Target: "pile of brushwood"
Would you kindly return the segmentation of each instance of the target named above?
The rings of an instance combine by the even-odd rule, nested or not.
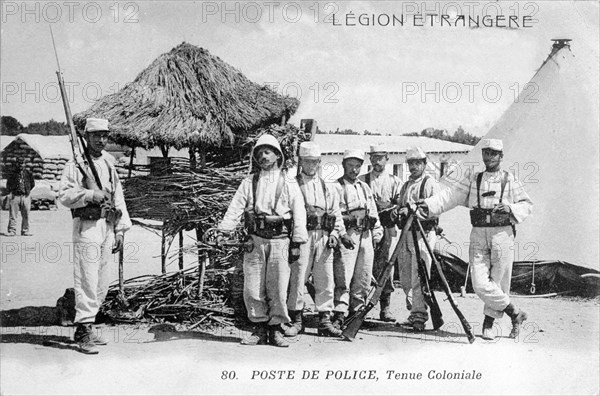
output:
[[[122,294],[118,284],[111,285],[105,302],[101,308],[101,313],[111,321],[118,323],[156,322],[175,322],[183,324],[189,329],[199,328],[204,329],[213,327],[235,325],[236,318],[245,319],[242,305],[241,307],[243,280],[236,271],[242,255],[235,249],[214,250],[196,246],[187,248],[190,252],[204,249],[211,256],[211,264],[203,273],[194,267],[159,275],[145,275],[125,280]]]

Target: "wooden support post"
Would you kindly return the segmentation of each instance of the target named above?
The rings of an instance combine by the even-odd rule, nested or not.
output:
[[[134,165],[135,150],[135,146],[131,146],[131,150],[129,166],[128,173],[128,178],[131,178]]]
[[[161,243],[161,268],[162,274],[166,274],[166,255],[167,253],[165,247],[165,233],[164,226],[163,224]]]
[[[182,270],[184,265],[183,260],[183,230],[180,230],[179,233],[179,249],[178,253],[179,269]]]
[[[188,152],[190,163],[190,169],[196,169],[197,165],[196,154],[196,150],[195,146],[191,145],[188,148]]]
[[[206,151],[205,146],[201,145],[198,149],[199,155],[199,164],[200,168],[204,168],[206,165]]]
[[[198,296],[199,306],[202,302],[202,296],[205,277],[206,268],[208,265],[210,258],[208,250],[199,249],[198,254],[198,272],[199,270],[198,279]],[[198,243],[202,240],[202,232],[199,224],[196,228],[196,234]]]
[[[119,286],[119,291],[122,296],[124,296],[124,257],[123,252],[124,248],[118,252],[119,268],[118,266]]]

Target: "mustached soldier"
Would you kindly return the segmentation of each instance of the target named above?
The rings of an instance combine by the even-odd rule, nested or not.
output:
[[[346,150],[343,159],[344,174],[335,184],[340,200],[340,205],[347,234],[341,236],[342,247],[334,255],[334,326],[338,328],[342,327],[346,313],[357,311],[365,304],[371,282],[374,257],[374,246],[380,242],[383,236],[383,228],[380,223],[377,208],[373,194],[369,186],[358,178],[364,159],[364,152],[360,150]]]
[[[518,309],[511,301],[509,295],[514,253],[515,224],[521,223],[530,215],[533,205],[521,182],[516,179],[512,173],[501,169],[500,165],[503,157],[503,142],[498,139],[483,139],[482,144],[482,157],[486,168],[484,172],[471,174],[461,181],[433,196],[424,200],[422,207],[431,216],[436,216],[459,205],[469,207],[472,226],[469,251],[470,271],[474,291],[484,303],[484,320],[482,332],[483,339],[494,340],[495,333],[493,329],[494,320],[502,317],[505,312],[511,319],[513,327],[508,337],[515,338],[519,335],[520,324],[528,318],[526,312]]]
[[[302,142],[299,148],[299,153],[301,173],[296,177],[303,195],[307,213],[308,242],[301,245],[299,260],[292,264],[289,297],[287,302],[292,324],[285,332],[285,336],[294,336],[303,330],[304,288],[312,271],[315,293],[315,303],[319,316],[318,334],[322,336],[330,336],[337,337],[341,336],[341,330],[334,328],[331,322],[331,313],[333,309],[334,278],[333,273],[333,248],[339,245],[339,236],[346,233],[340,210],[338,194],[331,185],[327,185],[318,174],[321,162],[321,151],[319,146],[312,142]]]
[[[393,252],[399,237],[399,231],[390,215],[398,203],[402,182],[399,178],[389,173],[385,168],[389,159],[387,149],[384,145],[371,145],[369,154],[372,167],[372,171],[358,178],[368,184],[372,191],[374,196],[380,220],[384,229],[384,235],[380,245],[376,252],[373,271],[375,278],[384,269]],[[391,296],[394,290],[393,282],[395,265],[385,285],[379,300],[380,306],[380,320],[394,323],[395,319],[390,312]],[[399,275],[406,295],[407,306],[410,306],[409,294],[410,290],[410,283],[404,281],[405,276]]]
[[[252,155],[260,167],[260,171],[250,176],[243,181],[235,194],[225,215],[218,228],[226,232],[233,230],[245,215],[245,224],[254,244],[253,250],[244,254],[243,264],[244,280],[244,300],[249,320],[257,325],[251,336],[242,340],[243,345],[269,344],[279,347],[288,347],[289,343],[284,338],[282,324],[290,322],[286,304],[290,273],[290,266],[288,252],[291,242],[296,250],[307,241],[306,214],[303,197],[296,180],[288,178],[281,168],[284,159],[280,144],[274,136],[265,134],[258,139]]]
[[[399,201],[398,217],[405,220],[408,214],[407,204],[412,204],[418,201],[429,197],[439,192],[438,183],[431,177],[425,174],[427,163],[426,153],[419,147],[414,147],[407,150],[406,158],[410,173],[409,178],[401,189]],[[429,316],[426,303],[421,288],[416,251],[412,233],[409,233],[403,245],[400,260],[401,273],[407,273],[409,276],[413,299],[409,317],[402,325],[418,332],[423,332]],[[427,240],[430,246],[434,246],[436,239],[435,227],[437,226],[437,219],[422,221]],[[418,234],[418,247],[420,256],[425,263],[428,275],[430,275],[432,261],[422,237]]]
[[[68,162],[63,171],[60,183],[58,198],[61,204],[72,209],[73,220],[75,308],[76,312],[74,323],[78,325],[73,337],[79,346],[81,352],[88,354],[98,354],[97,345],[106,345],[107,341],[93,332],[91,327],[108,291],[109,275],[108,263],[111,252],[115,253],[123,249],[124,233],[132,226],[125,203],[122,186],[114,166],[114,157],[104,151],[108,140],[109,124],[107,119],[90,118],[86,120],[85,133],[88,148],[100,179],[103,189],[92,189],[74,161]]]

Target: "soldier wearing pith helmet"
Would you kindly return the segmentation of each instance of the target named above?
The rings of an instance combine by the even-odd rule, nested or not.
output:
[[[98,354],[97,345],[104,345],[108,342],[92,330],[96,315],[107,294],[110,272],[108,267],[110,255],[123,249],[124,233],[132,226],[125,203],[122,186],[115,168],[115,158],[103,150],[108,142],[109,124],[107,119],[87,118],[85,128],[85,136],[89,153],[100,180],[101,188],[97,184],[93,175],[72,160],[68,162],[63,170],[59,188],[58,200],[61,204],[71,209],[73,220],[75,309],[76,313],[74,321],[77,326],[74,336],[81,352],[88,354]],[[100,254],[89,254],[94,251]]]
[[[387,148],[382,144],[370,145],[369,157],[372,167],[370,172],[359,177],[361,181],[365,182],[372,190],[381,223],[384,229],[384,236],[375,254],[373,273],[375,277],[384,269],[393,252],[399,237],[399,232],[391,215],[398,202],[402,183],[401,179],[388,172],[386,166],[389,159]],[[379,299],[380,305],[380,320],[391,322],[396,321],[390,311],[391,297],[394,290],[393,280],[395,264]],[[406,288],[403,288],[406,294],[407,304],[410,304],[408,294],[410,290],[410,285]]]
[[[503,156],[503,142],[499,139],[485,139],[481,142],[482,156],[486,171],[468,174],[463,179],[440,193],[426,199],[422,203],[423,211],[431,216],[436,216],[459,205],[469,207],[472,227],[469,249],[470,272],[474,291],[484,303],[484,319],[482,333],[483,339],[494,340],[496,333],[493,327],[495,319],[502,318],[505,312],[511,319],[512,327],[509,337],[516,338],[519,333],[520,326],[527,318],[527,314],[512,303],[509,294],[514,252],[515,225],[522,222],[530,215],[533,205],[522,184],[511,172],[501,168]]]
[[[281,169],[284,159],[280,144],[274,136],[265,133],[258,139],[251,155],[261,169],[244,179],[235,194],[223,219],[217,228],[223,232],[229,232],[234,230],[243,217],[248,232],[252,239],[254,249],[244,254],[243,264],[244,278],[244,300],[249,320],[255,324],[255,330],[252,335],[242,340],[242,344],[247,345],[269,344],[279,347],[288,347],[289,343],[284,338],[282,325],[290,322],[286,304],[290,273],[289,255],[290,245],[295,249],[307,241],[306,216],[302,194],[296,181],[287,177],[285,171]]]
[[[287,304],[292,323],[285,332],[286,336],[295,336],[304,329],[303,313],[304,303],[304,289],[309,277],[312,273],[315,291],[314,300],[319,316],[318,335],[337,337],[341,336],[341,331],[333,327],[331,321],[331,315],[333,308],[334,279],[333,270],[333,249],[338,246],[340,236],[346,233],[341,214],[338,194],[332,186],[324,181],[319,175],[321,159],[321,151],[319,145],[313,142],[302,142],[299,148],[299,164],[301,171],[296,178],[303,196],[307,215],[308,242],[301,245],[299,257],[296,262],[291,263],[291,274],[289,292]]]
[[[374,245],[379,244],[383,236],[383,229],[380,223],[374,197],[370,187],[358,178],[364,159],[364,151],[357,149],[345,151],[342,163],[344,174],[335,184],[340,200],[340,206],[347,234],[341,237],[342,246],[334,256],[334,279],[335,283],[334,298],[334,326],[342,327],[347,311],[351,314],[359,309],[365,304],[371,282],[374,256]]]

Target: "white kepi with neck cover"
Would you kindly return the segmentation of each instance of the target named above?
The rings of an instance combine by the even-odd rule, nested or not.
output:
[[[504,156],[501,167],[513,173],[524,185],[534,204],[532,215],[524,222],[518,225],[514,261],[556,260],[599,270],[599,91],[598,58],[595,54],[575,45],[571,51],[569,40],[556,39],[550,54],[516,100],[484,137],[484,139],[502,139]],[[479,171],[484,169],[482,161],[483,139],[458,166],[452,170],[445,182],[456,183],[470,168]],[[458,224],[446,227],[446,233],[453,242],[462,244],[457,228],[470,229],[467,215],[463,215]]]

